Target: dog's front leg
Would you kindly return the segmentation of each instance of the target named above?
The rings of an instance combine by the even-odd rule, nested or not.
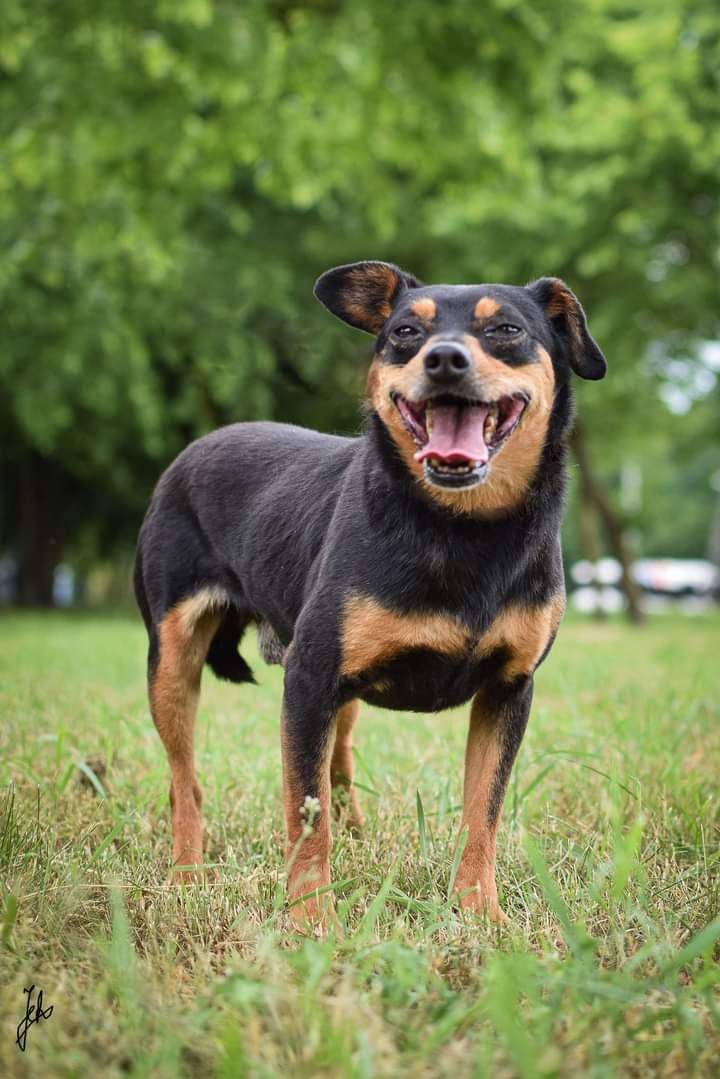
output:
[[[477,693],[473,701],[467,743],[465,765],[463,826],[467,827],[467,840],[456,878],[455,888],[464,909],[487,915],[492,921],[500,922],[508,920],[499,907],[495,877],[496,834],[508,779],[527,724],[532,698],[532,677],[525,677],[508,684],[498,682]]]
[[[283,785],[287,835],[286,860],[288,879],[288,898],[293,922],[299,929],[311,924],[323,925],[332,906],[331,894],[318,891],[330,885],[330,852],[331,848],[330,807],[331,794],[330,765],[334,742],[337,705],[330,680],[319,677],[317,671],[311,671],[307,660],[303,663],[294,647],[289,652],[286,663],[282,724]]]

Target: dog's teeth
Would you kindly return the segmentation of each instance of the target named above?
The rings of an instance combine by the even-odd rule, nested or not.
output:
[[[433,425],[433,413],[432,409],[428,406],[426,410],[425,417],[425,424],[428,435],[430,435],[432,431]]]

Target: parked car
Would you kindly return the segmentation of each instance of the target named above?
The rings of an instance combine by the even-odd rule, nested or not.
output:
[[[720,598],[720,570],[709,561],[697,559],[639,559],[632,564],[632,573],[641,590],[644,609],[649,612],[666,610],[674,606],[690,613],[706,610]],[[570,568],[570,578],[575,586],[570,593],[570,603],[575,609],[585,613],[615,613],[622,610],[626,604],[625,597],[619,586],[622,576],[621,564],[613,558],[603,558],[594,563],[587,560],[578,561]]]

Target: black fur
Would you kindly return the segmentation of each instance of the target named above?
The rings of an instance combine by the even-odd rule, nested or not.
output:
[[[385,363],[402,364],[409,358],[393,331],[412,316],[409,303],[418,298],[431,297],[437,305],[436,333],[469,332],[470,312],[480,296],[490,296],[503,305],[504,316],[523,329],[520,342],[485,333],[484,348],[511,368],[534,362],[538,343],[551,354],[555,375],[555,397],[539,468],[522,505],[493,520],[452,513],[428,496],[407,471],[382,420],[371,410],[365,432],[358,438],[341,438],[274,423],[242,423],[223,428],[192,443],[169,467],[158,484],[140,534],[136,570],[136,595],[151,637],[151,670],[156,652],[157,627],[171,608],[206,587],[224,590],[228,605],[206,660],[218,676],[238,682],[254,680],[236,647],[250,622],[262,624],[265,654],[276,661],[285,655],[285,724],[302,790],[315,795],[319,760],[338,706],[355,696],[392,709],[435,711],[462,703],[486,686],[505,725],[502,762],[492,802],[495,815],[525,726],[532,692],[532,677],[507,685],[500,676],[505,657],[501,651],[485,659],[409,651],[353,679],[340,676],[343,601],[353,592],[371,596],[396,612],[450,614],[479,639],[509,602],[539,607],[564,588],[559,536],[565,489],[565,440],[572,417],[570,369],[595,379],[605,362],[587,330],[581,308],[567,289],[568,317],[546,311],[558,285],[552,278],[524,288],[505,286],[424,286],[392,266],[384,293],[375,270],[369,288],[367,330],[384,313],[376,348]],[[361,271],[343,266],[320,279],[315,292],[336,314],[357,326]],[[350,312],[343,289],[350,272],[354,285]],[[575,331],[566,329],[567,317],[575,318]]]

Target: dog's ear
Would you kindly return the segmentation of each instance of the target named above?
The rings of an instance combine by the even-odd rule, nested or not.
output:
[[[531,293],[544,309],[555,330],[565,343],[572,368],[581,378],[593,380],[603,379],[607,370],[607,364],[604,355],[588,330],[584,311],[576,296],[561,279],[544,276],[527,286]]]
[[[407,289],[420,287],[420,282],[394,265],[379,261],[365,261],[332,268],[325,273],[315,282],[314,295],[337,317],[351,325],[374,335],[378,334],[389,317],[398,298]]]

